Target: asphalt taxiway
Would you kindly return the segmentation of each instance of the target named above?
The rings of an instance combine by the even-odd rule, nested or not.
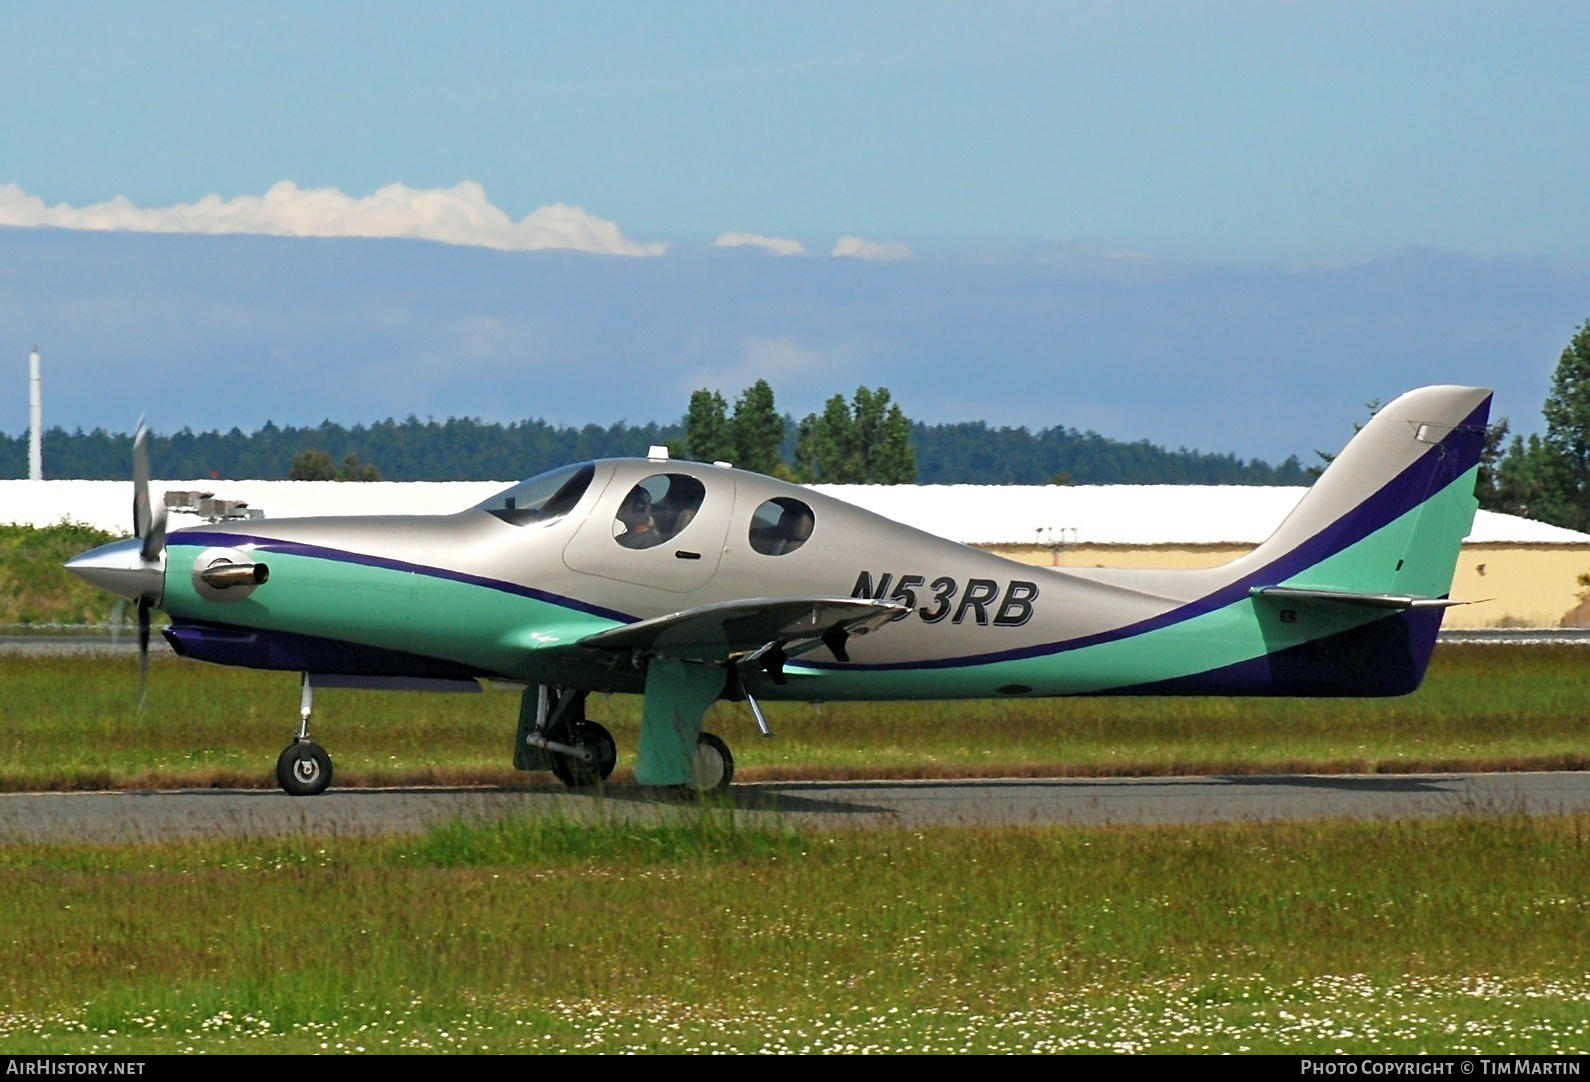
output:
[[[837,828],[873,828],[887,826],[1021,824],[1174,824],[1351,818],[1376,819],[1505,814],[1544,815],[1590,811],[1590,773],[1228,776],[1124,779],[1014,779],[935,781],[770,782],[735,785],[728,802],[748,816]],[[313,835],[336,836],[408,833],[448,819],[531,815],[665,817],[689,812],[694,802],[632,785],[614,785],[599,793],[574,793],[553,789],[334,789],[317,797],[299,798],[264,790],[203,790],[0,794],[0,840],[153,841],[192,837]]]

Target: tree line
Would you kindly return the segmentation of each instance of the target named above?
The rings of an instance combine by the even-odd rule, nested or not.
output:
[[[410,417],[402,421],[390,419],[367,426],[344,426],[328,420],[317,426],[278,426],[269,422],[251,434],[240,430],[151,434],[149,444],[152,472],[163,478],[272,479],[289,478],[295,459],[306,452],[323,453],[326,463],[347,461],[350,454],[388,480],[512,480],[563,464],[595,458],[643,454],[649,446],[681,437],[683,424],[557,426],[538,419],[498,425],[464,417],[438,421]],[[132,435],[102,429],[67,431],[58,427],[45,430],[42,448],[46,478],[123,479],[130,475]],[[0,434],[0,477],[27,477],[27,434],[14,437]]]
[[[1295,455],[1279,463],[1122,440],[1068,427],[995,427],[979,421],[929,425],[909,420],[886,388],[859,387],[849,400],[838,394],[800,421],[777,410],[771,385],[759,379],[730,405],[719,392],[702,388],[691,395],[685,416],[672,423],[559,426],[536,418],[502,425],[469,418],[388,420],[349,427],[326,421],[315,427],[265,425],[252,433],[184,430],[149,438],[154,473],[173,479],[506,480],[528,476],[569,462],[643,454],[650,445],[668,445],[675,457],[724,462],[791,480],[828,483],[1133,484],[1217,484],[1296,485],[1310,483],[1324,466],[1304,467]],[[1543,409],[1543,433],[1511,436],[1506,417],[1489,428],[1476,491],[1482,507],[1590,533],[1590,326],[1584,322],[1560,355]],[[131,434],[52,428],[43,435],[46,477],[121,480],[130,474]],[[0,435],[0,478],[27,476],[27,433]]]
[[[385,420],[371,425],[265,426],[255,431],[182,431],[149,437],[152,470],[160,477],[178,479],[287,479],[299,460],[299,476],[441,481],[521,478],[574,461],[644,454],[649,446],[668,445],[675,456],[725,462],[787,478],[828,482],[1027,484],[1303,484],[1306,471],[1295,456],[1278,465],[1231,455],[1165,448],[1145,440],[1125,442],[1062,425],[1035,430],[973,422],[928,425],[910,420],[886,388],[858,388],[849,400],[835,394],[820,411],[798,419],[777,410],[771,386],[761,380],[737,397],[733,411],[718,392],[697,391],[685,416],[671,423],[559,426],[536,418],[502,425],[470,418]],[[68,431],[56,426],[44,432],[45,476],[54,478],[125,479],[130,473],[131,435],[101,429]],[[27,476],[27,434],[0,435],[0,478]]]

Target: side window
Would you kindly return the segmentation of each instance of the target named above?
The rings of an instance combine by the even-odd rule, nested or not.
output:
[[[787,497],[779,497],[762,503],[752,516],[749,535],[750,546],[760,554],[778,556],[790,553],[801,547],[811,535],[815,519],[811,508],[800,500]]]
[[[644,479],[632,488],[621,503],[613,525],[614,536],[620,545],[634,549],[644,549],[665,543],[685,529],[700,508],[705,497],[705,486],[695,478],[681,474],[658,474]]]

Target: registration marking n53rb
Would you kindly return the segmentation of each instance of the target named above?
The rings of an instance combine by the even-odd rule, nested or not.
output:
[[[978,626],[990,625],[989,610],[999,600],[991,621],[994,626],[1019,627],[1031,620],[1039,590],[1035,582],[1013,579],[1002,590],[997,580],[973,577],[966,580],[964,591],[956,578],[947,575],[936,577],[929,583],[923,575],[911,574],[901,575],[896,583],[892,572],[880,573],[875,583],[872,572],[862,571],[852,591],[852,598],[895,601],[907,606],[926,624],[940,623],[948,616],[953,624],[961,624],[969,615]],[[924,593],[931,604],[919,606],[918,590],[925,587]],[[898,615],[895,620],[906,619],[910,612]]]

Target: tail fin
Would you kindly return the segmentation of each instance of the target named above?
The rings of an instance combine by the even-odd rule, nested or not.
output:
[[[1262,615],[1275,615],[1276,639],[1269,660],[1274,681],[1302,694],[1400,694],[1415,689],[1421,681],[1439,629],[1443,599],[1449,594],[1462,540],[1470,530],[1478,504],[1474,492],[1491,399],[1489,389],[1435,385],[1409,392],[1380,410],[1349,443],[1271,537],[1232,568],[1252,590]],[[1341,632],[1290,646],[1284,630],[1302,609],[1341,623]]]
[[[1473,494],[1492,394],[1488,389],[1433,385],[1406,393],[1378,411],[1329,466],[1273,535],[1243,560],[1255,570],[1266,569],[1278,585],[1374,594],[1403,594],[1427,598],[1445,597],[1450,588],[1462,539],[1469,532],[1478,503]]]

